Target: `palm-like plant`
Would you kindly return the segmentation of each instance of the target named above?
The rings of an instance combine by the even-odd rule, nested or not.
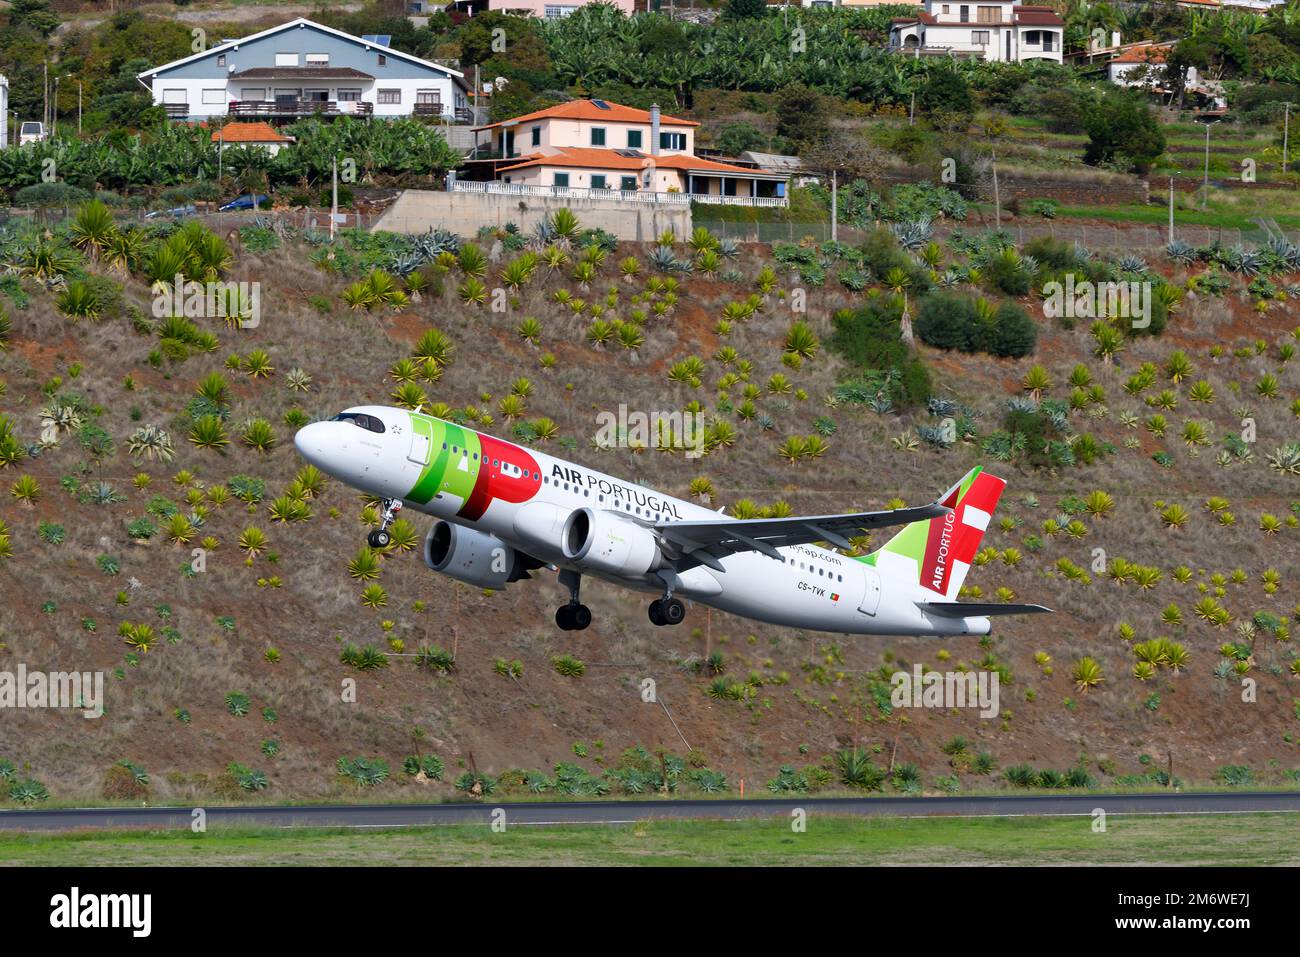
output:
[[[909,275],[899,267],[893,267],[887,271],[883,279],[886,288],[902,299],[902,310],[900,316],[900,323],[902,338],[909,346],[914,346],[914,338],[908,306],[907,291],[912,286],[912,281]]]
[[[116,232],[111,212],[101,200],[93,200],[81,207],[69,228],[69,234],[74,244],[88,254],[93,261],[97,261],[101,253],[107,248]]]
[[[276,443],[274,432],[269,422],[260,418],[253,418],[246,423],[241,433],[241,441],[250,448],[260,452],[268,452]]]

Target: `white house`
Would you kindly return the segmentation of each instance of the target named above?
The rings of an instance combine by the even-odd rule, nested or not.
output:
[[[663,114],[656,104],[649,111],[599,99],[574,100],[476,129],[490,135],[493,156],[468,161],[453,186],[455,190],[543,195],[584,196],[633,202],[698,202],[722,205],[786,206],[789,173],[715,161],[695,155],[696,121]]]
[[[8,146],[9,110],[9,84],[6,76],[0,74],[0,150]]]
[[[927,0],[914,16],[894,18],[890,34],[890,48],[918,54],[936,54],[1008,62],[1020,62],[1038,59],[1062,62],[1063,19],[1049,7],[1022,5],[1011,2],[977,3],[942,2],[938,0]]]
[[[387,36],[359,37],[301,18],[244,38],[222,42],[206,50],[141,73],[138,79],[173,119],[201,120],[212,116],[287,120],[310,115],[349,115],[392,118],[421,115],[468,119],[468,106],[463,73],[391,48]]]

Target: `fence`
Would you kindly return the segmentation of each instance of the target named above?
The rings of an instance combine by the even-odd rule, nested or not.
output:
[[[510,195],[543,198],[613,200],[625,202],[679,205],[699,204],[756,207],[785,207],[788,201],[782,197],[748,197],[649,191],[645,190],[623,190],[580,187],[540,186],[489,181],[471,181],[455,179],[449,183],[450,192]]]
[[[1121,251],[1161,251],[1168,242],[1168,226],[1134,226],[1115,224],[1104,225],[1044,222],[1040,223],[1004,223],[1001,228],[1018,246],[1044,236],[1096,250]],[[831,223],[747,222],[712,221],[696,215],[694,225],[706,227],[720,237],[742,242],[770,244],[781,242],[799,242],[810,238],[815,242],[825,242],[831,238]],[[1237,245],[1263,245],[1271,236],[1263,227],[1249,230],[1197,225],[1180,225],[1175,223],[1174,237],[1198,247],[1217,243],[1225,247]],[[935,225],[934,239],[943,240],[957,229],[971,237],[997,229],[992,223],[971,224],[942,222]],[[851,244],[860,244],[868,233],[863,229],[840,225],[837,232],[839,241]],[[1300,230],[1281,233],[1293,242],[1300,243]]]

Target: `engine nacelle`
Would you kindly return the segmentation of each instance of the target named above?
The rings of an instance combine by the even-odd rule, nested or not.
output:
[[[651,530],[608,511],[582,508],[572,512],[564,523],[562,537],[564,558],[586,567],[625,578],[637,578],[662,565],[663,558],[657,538]]]
[[[553,504],[544,502],[532,502],[524,505],[517,510],[513,519],[514,537],[525,546],[546,558],[554,558],[562,553],[562,536],[570,511]]]
[[[528,575],[517,551],[494,536],[444,521],[438,521],[429,529],[424,544],[424,557],[427,565],[433,570],[476,587],[498,588]]]

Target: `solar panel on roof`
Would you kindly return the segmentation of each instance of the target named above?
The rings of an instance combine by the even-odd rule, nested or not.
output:
[[[389,47],[391,44],[391,35],[363,35],[362,39],[380,46]]]
[[[640,151],[632,149],[619,149],[615,150],[616,155],[631,158],[641,158],[643,155]]]
[[[602,110],[609,110],[609,106],[604,100],[600,99],[592,99],[591,101],[593,105]]]

